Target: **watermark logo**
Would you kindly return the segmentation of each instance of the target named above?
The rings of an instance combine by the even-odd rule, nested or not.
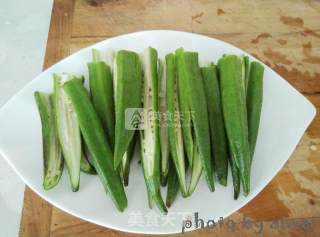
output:
[[[140,108],[127,108],[125,111],[125,128],[128,130],[143,130],[144,128],[144,109]]]
[[[128,219],[128,226],[145,227],[168,227],[181,226],[181,233],[184,233],[188,231],[205,228],[212,230],[219,228],[233,232],[238,231],[249,231],[256,234],[258,236],[262,236],[268,228],[270,230],[283,231],[300,230],[307,231],[311,229],[313,224],[312,219],[276,219],[269,221],[258,221],[250,219],[245,212],[242,216],[242,218],[237,221],[230,218],[225,219],[222,217],[215,219],[206,219],[200,216],[198,212],[193,213],[191,212],[169,212],[165,215],[152,210],[145,212],[138,210],[129,212]]]
[[[245,214],[242,215],[242,222],[237,222],[229,218],[225,220],[221,217],[217,220],[210,219],[206,220],[199,217],[199,213],[195,212],[192,218],[182,220],[182,227],[181,232],[183,233],[189,230],[199,229],[204,228],[212,229],[220,227],[221,228],[226,228],[231,231],[235,231],[237,229],[244,229],[251,230],[255,233],[260,236],[262,235],[265,228],[268,228],[278,230],[283,230],[300,229],[305,231],[311,227],[312,223],[312,219],[275,219],[270,222],[256,221],[249,219],[247,215]]]
[[[189,126],[191,122],[195,115],[193,111],[176,111],[173,113],[169,111],[159,112],[161,111],[153,111],[149,109],[139,108],[127,108],[125,111],[125,128],[128,130],[143,130],[149,126],[154,126],[154,124],[162,128],[165,127],[171,127],[175,126],[176,127]]]

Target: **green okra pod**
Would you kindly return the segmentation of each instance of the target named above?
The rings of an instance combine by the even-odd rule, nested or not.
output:
[[[127,108],[139,108],[141,104],[141,98],[142,76],[141,64],[138,56],[135,52],[123,50],[121,50],[116,53],[114,64],[114,74],[115,100],[116,117],[115,130],[115,141],[114,164],[114,168],[118,167],[133,137],[135,130],[130,130],[125,128],[125,112]]]
[[[168,135],[170,148],[170,152],[172,159],[174,167],[175,167],[179,182],[181,192],[183,197],[187,196],[186,174],[185,165],[185,160],[183,138],[181,124],[179,114],[180,111],[178,97],[178,87],[176,67],[175,59],[175,55],[171,53],[166,55],[166,77],[167,81],[166,86],[166,99],[168,114],[167,122],[168,128]]]
[[[129,182],[130,163],[132,159],[136,142],[136,133],[134,130],[133,133],[134,134],[132,140],[131,140],[127,149],[123,155],[120,165],[120,171],[123,181],[124,185],[127,186]],[[116,97],[117,91],[117,82],[118,78],[116,75],[114,78],[113,76],[114,94],[114,102],[116,107],[117,101],[117,95]],[[109,59],[110,65],[111,65],[111,62],[110,61],[113,61],[113,59],[110,59],[112,57],[109,57]],[[114,67],[117,68],[117,66]]]
[[[63,170],[64,164],[56,132],[54,117],[54,112],[52,99],[52,95],[51,95],[36,91],[34,95],[40,116],[42,128],[43,157],[43,165],[44,169],[43,182],[43,189],[47,190],[51,189],[57,185],[61,177]]]
[[[179,190],[179,180],[172,160],[169,156],[169,163],[168,182],[167,191],[166,202],[166,206],[169,208],[175,200]]]
[[[239,198],[238,197],[240,192],[240,175],[239,170],[235,164],[234,161],[230,155],[229,157],[229,161],[231,169],[233,184],[234,194],[234,198],[235,200]]]
[[[160,168],[161,166],[161,183],[162,185],[166,185],[167,177],[169,170],[169,148],[168,131],[166,117],[167,108],[166,97],[166,87],[167,81],[166,76],[166,64],[164,63],[159,59],[158,62],[158,66],[159,88],[159,102],[160,136],[160,140],[161,160],[160,164],[161,162]]]
[[[129,146],[123,157],[121,165],[121,173],[124,185],[127,186],[128,186],[129,182],[130,164],[131,161],[133,157],[136,144],[137,138],[136,140],[137,134],[135,134],[129,145]]]
[[[97,174],[97,173],[93,165],[91,160],[89,151],[82,136],[82,141],[83,153],[80,165],[80,170],[85,173],[90,174]]]
[[[244,193],[246,195],[248,195],[250,191],[250,152],[248,138],[248,132],[246,108],[245,91],[243,85],[243,60],[237,56],[231,55],[227,55],[220,59],[218,65],[219,69],[220,83],[221,97],[226,131],[230,149],[230,152],[235,164],[239,170]]]
[[[148,180],[146,176],[146,174],[147,173],[143,172],[144,179],[146,184],[147,197],[148,201],[148,205],[151,210],[153,206],[153,198],[148,184]],[[139,164],[142,164],[142,169],[144,169],[142,161],[143,159],[144,154],[142,149],[141,144],[143,143],[143,139],[141,131],[139,134],[140,146],[140,157]]]
[[[73,191],[78,191],[80,183],[80,171],[82,152],[82,146],[80,129],[77,118],[72,105],[68,96],[64,91],[62,87],[65,82],[74,79],[81,80],[79,81],[83,82],[83,77],[78,77],[74,75],[64,73],[60,74],[56,73],[53,74],[54,82],[54,101],[55,121],[56,125],[57,133],[61,147],[63,156],[68,172],[69,178],[71,185]]]
[[[176,58],[179,58],[179,63],[177,63],[178,71],[182,71],[184,75],[183,77],[179,77],[178,83],[179,87],[185,84],[185,88],[181,91],[184,95],[185,101],[182,103],[187,103],[189,107],[191,122],[188,126],[192,129],[192,134],[194,134],[194,138],[197,151],[199,155],[203,170],[208,186],[211,191],[214,191],[213,171],[212,166],[211,153],[210,138],[209,123],[207,105],[205,91],[198,60],[198,53],[194,52],[186,52],[177,50],[176,53],[182,55]],[[179,101],[181,105],[181,100],[179,100]]]
[[[220,184],[227,186],[228,166],[228,155],[227,138],[225,133],[225,129],[222,108],[220,93],[219,81],[218,80],[217,69],[215,65],[209,65],[211,66],[201,68],[202,76],[204,81],[207,100],[208,109],[211,140],[215,169]]]
[[[83,135],[82,137],[82,141],[83,153],[80,164],[80,170],[85,173],[89,174],[96,175],[97,173],[92,163],[89,152],[88,147],[87,147],[83,138]]]
[[[187,82],[186,77],[187,72],[183,66],[184,56],[184,50],[181,48],[175,51],[175,61],[177,73],[177,84],[179,104],[181,121],[182,133],[189,166],[192,167],[193,163],[194,146],[192,129],[190,125],[192,123],[191,121],[190,106],[188,102]]]
[[[247,108],[248,130],[248,136],[251,154],[250,164],[251,164],[254,153],[259,128],[263,96],[263,81],[264,67],[258,62],[252,62],[251,65],[249,80],[247,92],[247,98],[246,102]]]
[[[244,69],[244,79],[245,89],[245,93],[247,93],[248,84],[250,71],[250,61],[248,56],[244,56],[242,57]]]
[[[195,143],[194,147],[195,147],[193,156],[194,164],[193,162],[193,167],[191,167],[191,177],[189,186],[188,191],[188,195],[190,196],[194,191],[199,181],[203,168],[201,162],[200,155],[198,151],[198,149],[196,145],[196,141],[194,141]]]
[[[87,158],[83,155],[81,159],[80,166],[80,170],[85,173],[90,174],[97,174],[94,167],[91,165]]]
[[[95,49],[94,48],[92,52],[93,56],[93,62],[88,63],[89,77],[89,82],[91,98],[95,109],[102,123],[104,129],[107,135],[107,138],[113,150],[114,145],[115,135],[115,115],[114,106],[113,85],[112,74],[110,66],[103,60],[102,53]]]
[[[153,201],[157,206],[161,212],[166,213],[167,210],[161,195],[160,188],[160,146],[159,121],[155,114],[159,112],[158,89],[159,85],[158,70],[158,58],[157,51],[153,48],[149,47],[142,53],[141,57],[144,73],[143,81],[142,100],[144,112],[143,121],[144,129],[140,131],[140,135],[142,155],[142,163],[144,175],[146,181],[147,189]]]
[[[77,117],[83,137],[90,154],[90,158],[107,193],[109,193],[118,210],[123,211],[127,206],[127,199],[119,172],[114,170],[113,165],[113,154],[107,139],[100,119],[95,110],[93,105],[90,100],[88,94],[81,81],[73,79],[74,80],[67,81],[63,86],[63,88],[70,98]]]

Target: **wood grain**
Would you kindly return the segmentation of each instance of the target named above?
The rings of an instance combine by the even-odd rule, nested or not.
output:
[[[56,0],[54,4],[45,62],[45,68],[71,53],[91,44],[116,35],[142,30],[159,29],[172,29],[199,33],[223,40],[243,49],[257,57],[270,66],[301,92],[320,110],[320,1],[292,1],[288,0],[280,1],[243,1],[230,0],[226,1],[192,0],[77,0]],[[244,214],[258,225],[261,220],[264,227],[260,236],[320,236],[320,115],[317,115],[300,142],[290,159],[277,175],[255,199],[228,218],[238,223],[233,230],[225,226],[217,228],[201,230],[184,234],[188,236],[256,236],[255,229],[246,229],[241,225]],[[25,196],[25,200],[21,230],[21,236],[26,237],[54,237],[139,236],[116,231],[85,222],[49,205],[27,189]],[[293,221],[311,223],[306,230],[296,228],[270,228],[274,220],[280,218]]]

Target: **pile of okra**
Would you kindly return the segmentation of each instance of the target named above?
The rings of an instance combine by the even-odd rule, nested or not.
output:
[[[214,180],[227,187],[228,167],[230,165],[234,191],[234,199],[238,198],[241,186],[245,197],[250,191],[250,172],[259,126],[262,103],[264,67],[258,62],[251,62],[247,56],[223,55],[215,65],[212,61],[200,68],[198,53],[185,51],[181,48],[166,55],[164,60],[159,59],[156,49],[150,47],[140,54],[132,51],[122,50],[115,52],[108,50],[92,50],[92,61],[87,64],[89,75],[89,86],[85,86],[85,77],[66,73],[54,73],[53,78],[53,93],[34,92],[35,98],[40,115],[42,125],[43,157],[44,169],[43,186],[46,191],[52,188],[59,182],[65,164],[67,169],[72,191],[78,191],[80,181],[80,171],[98,175],[105,190],[119,211],[123,211],[127,206],[127,199],[124,187],[128,185],[130,165],[135,148],[139,146],[140,162],[146,185],[146,189],[150,209],[154,203],[162,213],[166,213],[179,191],[183,197],[188,197],[194,192],[200,177],[203,172],[209,190],[214,192]],[[144,127],[139,130],[129,129],[125,126],[126,110],[131,108],[141,108],[145,111],[153,112],[141,117]],[[160,189],[161,185],[168,187],[165,202]],[[158,119],[152,118],[152,113],[172,115]]]

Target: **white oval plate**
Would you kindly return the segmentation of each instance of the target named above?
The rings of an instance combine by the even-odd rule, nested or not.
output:
[[[134,159],[130,173],[129,186],[126,190],[129,205],[124,213],[119,213],[104,190],[97,176],[82,174],[81,179],[80,190],[74,194],[71,190],[68,178],[65,172],[58,186],[50,191],[44,191],[42,187],[42,158],[41,125],[40,120],[33,96],[34,91],[52,92],[52,72],[60,72],[79,73],[88,77],[87,64],[91,59],[91,48],[105,49],[109,48],[114,50],[127,49],[140,52],[150,45],[158,50],[160,58],[182,46],[187,50],[194,50],[199,52],[201,61],[216,61],[224,54],[249,55],[243,51],[231,45],[216,39],[190,33],[162,30],[164,31],[147,31],[134,33],[111,38],[84,49],[64,59],[43,72],[26,86],[3,107],[0,112],[0,151],[3,156],[28,186],[43,198],[59,208],[73,215],[93,223],[118,230],[139,233],[176,233],[181,232],[183,219],[198,211],[200,218],[207,220],[212,219],[216,220],[220,217],[226,217],[246,204],[260,192],[276,174],[286,162],[298,143],[305,130],[314,117],[316,112],[314,106],[297,91],[275,72],[265,65],[264,88],[264,95],[261,122],[255,154],[252,165],[251,184],[251,192],[248,197],[240,196],[238,200],[233,200],[233,189],[230,171],[228,181],[228,188],[223,187],[216,182],[216,192],[210,193],[202,177],[194,193],[190,198],[184,199],[180,196],[176,199],[167,216],[160,215],[156,209],[152,211],[148,208],[146,191],[141,168],[138,164],[137,159]],[[185,231],[194,229],[193,225]],[[251,60],[258,60],[250,55]]]

